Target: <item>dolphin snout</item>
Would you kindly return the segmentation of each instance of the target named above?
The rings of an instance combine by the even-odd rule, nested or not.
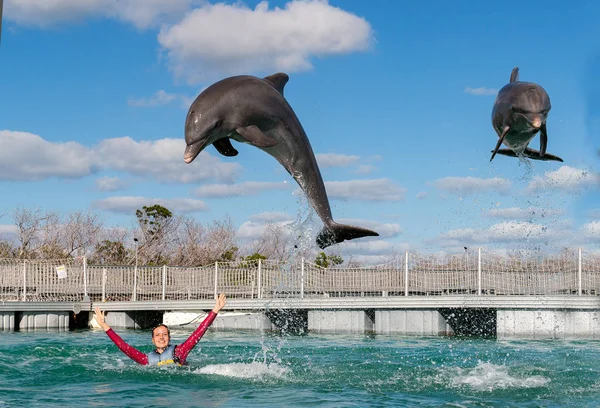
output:
[[[531,122],[530,122],[533,127],[537,129],[538,128],[540,128],[542,124],[542,120],[541,117],[537,116],[533,118],[532,118]]]

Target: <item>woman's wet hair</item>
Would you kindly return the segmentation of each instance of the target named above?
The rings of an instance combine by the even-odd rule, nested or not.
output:
[[[167,325],[161,323],[152,328],[152,337],[154,337],[154,333],[156,328],[163,327],[165,327],[167,330],[169,338],[170,338],[170,330]]]

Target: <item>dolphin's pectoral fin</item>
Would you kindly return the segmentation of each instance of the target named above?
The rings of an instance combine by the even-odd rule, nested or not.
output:
[[[516,67],[512,70],[511,74],[509,83],[510,82],[517,82],[519,79],[519,68],[517,67]]]
[[[543,154],[542,156],[541,152],[530,148],[526,148],[524,152],[524,156],[531,159],[535,160],[548,161],[554,161],[563,162],[563,159],[557,156],[547,153]]]
[[[254,146],[261,148],[268,147],[272,147],[278,144],[276,140],[264,134],[258,127],[254,125],[249,126],[236,128],[236,132],[239,134],[247,141]]]
[[[529,148],[528,148],[523,152],[523,156],[533,160],[550,161],[556,161],[563,162],[563,159],[557,156],[547,153],[545,153],[542,157],[539,151]],[[513,150],[509,149],[499,149],[497,154],[516,158],[519,157]]]
[[[510,129],[509,125],[508,127],[507,125],[503,130],[502,134],[500,135],[499,139],[495,148],[492,152],[492,157],[491,155],[490,161],[490,163],[498,152],[503,142],[506,135]]]
[[[502,155],[512,157],[518,157],[516,153],[511,149],[498,149],[496,153],[500,155]]]
[[[284,87],[289,80],[289,76],[287,74],[283,73],[277,73],[272,75],[271,75],[264,78],[264,80],[268,82],[277,90],[283,95],[284,91]]]
[[[232,157],[238,155],[238,152],[232,145],[229,138],[223,138],[225,139],[220,139],[214,142],[213,141],[213,145],[219,153],[223,155],[228,157]]]
[[[540,132],[540,156],[544,156],[546,151],[548,139],[547,134],[546,124],[545,123],[541,125]]]
[[[319,248],[323,249],[331,245],[345,241],[357,238],[369,236],[380,236],[377,232],[363,228],[349,225],[338,224],[332,221],[331,225],[324,227],[317,236],[316,241]]]

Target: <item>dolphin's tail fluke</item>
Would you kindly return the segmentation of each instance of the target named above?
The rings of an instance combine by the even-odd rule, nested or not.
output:
[[[528,148],[523,152],[523,156],[534,160],[549,161],[556,161],[563,162],[563,159],[557,156],[547,153],[545,153],[542,157],[539,152],[540,151]],[[518,157],[516,153],[510,149],[498,149],[497,154],[513,157]]]
[[[323,249],[331,245],[345,241],[367,236],[380,236],[377,232],[363,228],[349,225],[340,224],[332,222],[322,229],[317,236],[316,241],[319,248]]]

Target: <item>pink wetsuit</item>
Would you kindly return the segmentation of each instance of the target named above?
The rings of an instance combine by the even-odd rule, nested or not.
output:
[[[215,319],[217,314],[211,311],[198,327],[188,338],[184,343],[176,346],[174,354],[179,360],[179,364],[185,364],[188,354],[195,346]],[[148,355],[138,350],[134,347],[128,344],[116,333],[111,329],[105,332],[108,336],[118,347],[122,351],[133,360],[140,364],[144,365],[148,365]]]

